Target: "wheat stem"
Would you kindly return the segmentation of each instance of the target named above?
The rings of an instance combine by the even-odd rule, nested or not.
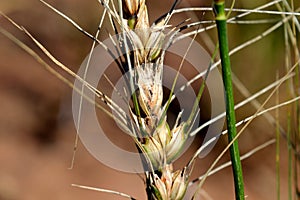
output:
[[[231,66],[230,62],[228,42],[226,18],[224,7],[225,5],[225,1],[220,1],[214,0],[214,8],[216,17],[216,23],[218,32],[220,55],[221,59],[222,71],[222,75],[224,84],[225,92],[226,110],[226,114],[228,134],[228,138],[229,142],[233,141],[233,140],[237,134],[235,124],[236,124],[234,104],[233,89],[231,77]],[[236,199],[242,200],[245,198],[244,191],[244,186],[242,169],[239,150],[237,139],[233,143],[229,150],[230,150],[232,165],[233,174],[234,178],[235,190]]]

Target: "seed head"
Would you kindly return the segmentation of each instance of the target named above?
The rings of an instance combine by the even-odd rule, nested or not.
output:
[[[152,191],[152,199],[169,200],[179,200],[183,199],[185,193],[187,188],[187,175],[183,172],[185,171],[178,171],[180,170],[173,172],[173,170],[172,165],[167,165],[163,168],[161,177],[160,177],[156,174],[153,175],[153,178],[150,178],[150,183]]]
[[[147,153],[147,155],[150,159],[154,167],[157,168],[166,164],[172,163],[178,156],[182,151],[184,145],[188,135],[184,131],[184,124],[182,124],[177,127],[174,127],[171,131],[165,117],[159,125],[153,126],[147,130],[151,130],[148,137],[146,137],[142,146]],[[153,118],[149,121],[154,120]]]
[[[137,80],[137,85],[139,89],[138,94],[139,101],[140,105],[147,116],[149,116],[153,115],[158,116],[159,113],[162,105],[163,96],[162,81],[162,67],[158,66],[158,67],[154,65],[156,64],[151,63],[147,63],[142,66],[137,66],[136,69],[136,74],[138,75]]]
[[[138,145],[145,154],[153,171],[149,172],[147,179],[147,187],[150,192],[148,195],[150,199],[159,200],[181,200],[186,192],[188,176],[185,172],[185,170],[173,172],[172,163],[182,151],[184,145],[188,134],[186,133],[185,122],[178,124],[180,117],[172,129],[170,129],[164,109],[162,105],[163,101],[163,88],[162,84],[164,55],[162,50],[165,42],[165,37],[164,30],[165,24],[164,20],[150,27],[149,22],[147,7],[144,0],[123,0],[123,8],[124,18],[127,22],[128,28],[131,29],[127,33],[131,43],[135,48],[133,52],[134,74],[134,82],[138,88],[137,93],[138,101],[138,105],[146,116],[145,117],[137,116],[132,112],[131,113],[135,121],[137,127],[141,127],[140,130],[144,138],[138,141]]]
[[[147,8],[145,4],[145,0],[122,0],[123,10],[124,15],[123,15],[125,20],[126,18],[128,21],[129,28],[134,29],[136,28],[141,29],[145,29],[149,28],[149,21],[148,17]]]
[[[123,9],[124,17],[125,19],[129,19],[134,17],[138,15],[137,14],[139,10],[139,8],[145,4],[145,0],[122,0]]]

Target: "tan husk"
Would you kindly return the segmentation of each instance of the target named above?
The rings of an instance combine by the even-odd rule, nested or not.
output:
[[[138,105],[145,117],[137,116],[133,111],[131,114],[137,127],[139,127],[144,138],[137,140],[139,146],[150,162],[150,169],[154,169],[146,174],[147,184],[148,198],[160,200],[181,200],[186,192],[189,173],[187,173],[185,169],[181,170],[173,171],[172,163],[178,156],[181,152],[187,138],[187,135],[184,122],[177,124],[170,130],[163,106],[163,87],[162,82],[163,64],[164,58],[162,53],[162,48],[165,42],[164,23],[160,23],[150,27],[149,23],[147,7],[144,0],[123,0],[124,17],[128,22],[128,36],[131,42],[135,46],[133,53],[134,63],[133,61],[134,80],[137,87],[137,92]],[[179,113],[178,121],[181,119]]]

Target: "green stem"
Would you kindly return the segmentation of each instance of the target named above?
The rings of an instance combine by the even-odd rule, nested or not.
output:
[[[288,157],[288,200],[292,200],[292,166],[292,155],[291,138],[291,128],[292,124],[291,119],[291,112],[289,109],[288,116],[288,122],[287,137],[287,141]]]
[[[237,133],[235,124],[236,124],[234,105],[233,90],[231,76],[231,70],[229,52],[228,45],[227,32],[227,28],[225,10],[225,0],[214,0],[214,7],[216,18],[216,23],[218,32],[220,55],[221,59],[223,82],[224,82],[226,103],[226,115],[228,134],[228,138],[229,142],[233,140]],[[232,167],[234,179],[236,200],[244,200],[244,187],[242,169],[239,150],[237,139],[230,148],[230,154],[232,163]]]
[[[276,169],[276,192],[277,200],[280,200],[280,130],[279,113],[279,108],[277,108],[276,111],[276,153],[275,157]],[[279,90],[276,90],[276,104],[279,104]],[[277,81],[279,77],[278,72],[276,77]]]

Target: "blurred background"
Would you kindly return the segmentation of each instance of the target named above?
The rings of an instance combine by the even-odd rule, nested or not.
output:
[[[43,200],[116,199],[124,199],[120,197],[72,187],[71,184],[78,184],[114,190],[126,193],[140,200],[145,198],[143,179],[138,175],[119,172],[104,165],[91,156],[79,142],[74,168],[70,170],[76,132],[72,116],[72,89],[50,73],[34,59],[8,39],[0,33],[0,104],[1,108],[0,117],[0,200]],[[59,60],[71,69],[76,72],[89,51],[92,44],[91,40],[37,0],[1,0],[0,5],[0,10],[25,28],[37,39]],[[232,63],[233,71],[250,93],[254,93],[272,82],[276,80],[276,73],[281,77],[285,73],[284,60],[284,39],[283,28],[279,28],[264,39],[252,45],[232,56]],[[275,146],[274,144],[243,161],[244,179],[247,199],[276,199],[276,183]],[[90,33],[95,33],[102,9],[97,1],[63,0],[50,0],[51,4],[75,21]],[[231,168],[226,168],[207,179],[202,192],[203,199],[234,199],[234,189]],[[256,147],[269,139],[274,138],[276,129],[265,118],[259,117],[244,132],[240,139],[240,146],[242,154]],[[243,25],[229,24],[229,31],[230,49],[262,33],[273,24]],[[281,138],[280,158],[281,162],[280,169],[280,190],[282,199],[287,199],[288,188],[287,145],[285,139]],[[203,174],[226,145],[226,137],[222,137],[208,156],[198,160],[193,174],[193,178]],[[51,66],[67,77],[66,73],[58,69],[39,50],[28,37],[0,16],[0,25],[41,55]],[[173,1],[166,0],[162,5],[162,1],[148,1],[149,15],[151,22],[164,13],[172,6]],[[201,35],[197,40],[211,53],[217,40],[215,29]],[[187,18],[212,19],[212,12],[204,13],[200,12],[189,15],[179,15],[172,23],[176,24]],[[251,9],[261,5],[267,1],[240,1],[234,7]],[[178,7],[197,6],[211,6],[211,1],[187,1],[183,0]],[[247,106],[237,111],[237,118],[240,120],[254,113],[256,109],[251,106]],[[113,132],[111,137],[118,141],[119,146],[126,148],[129,140],[119,140],[119,131],[108,123],[109,127]],[[280,16],[260,14],[252,15],[245,19],[280,19]],[[287,116],[287,108],[281,108],[279,121],[286,131]],[[199,143],[198,142],[175,166],[181,166],[186,163]],[[284,84],[279,91],[279,98],[281,102],[290,97]],[[244,98],[236,89],[235,94],[235,101],[240,102]],[[225,154],[219,164],[229,160],[229,156]],[[104,34],[99,39],[106,39],[108,30],[103,29]],[[267,106],[271,106],[276,102],[274,97]],[[267,96],[264,95],[258,99],[262,103]]]

